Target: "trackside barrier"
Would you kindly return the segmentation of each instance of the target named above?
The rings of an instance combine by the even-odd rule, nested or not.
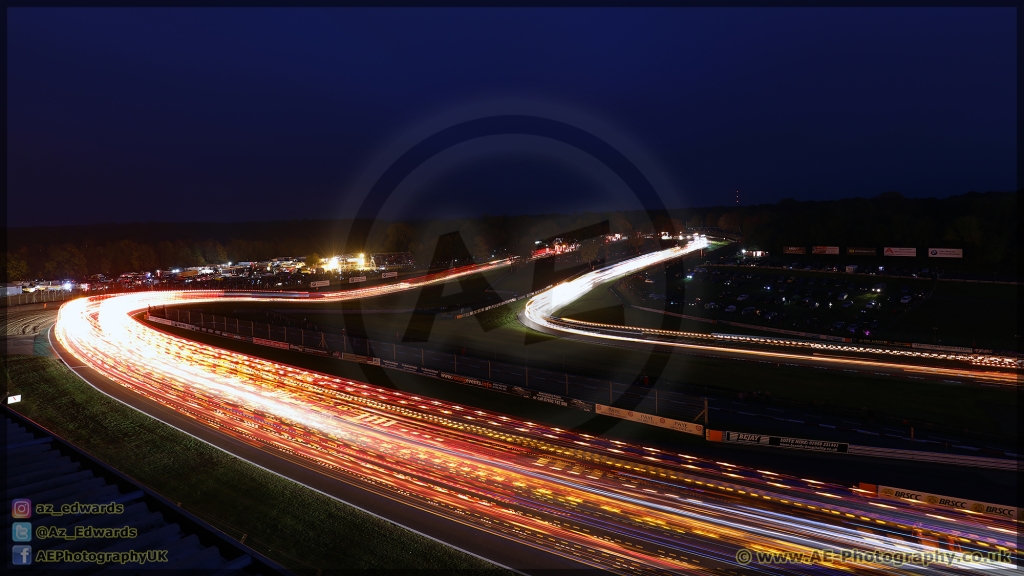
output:
[[[156,323],[215,335],[260,345],[318,356],[389,368],[428,377],[487,389],[537,401],[594,413],[594,403],[574,398],[478,378],[469,377],[423,366],[390,360],[368,355],[362,355],[310,346],[304,346],[255,337],[245,336],[219,330],[199,327],[194,325],[170,320],[154,316],[147,316],[148,320]]]
[[[632,308],[644,311],[677,317],[690,320],[727,325],[777,333],[804,337],[818,339],[845,342],[852,342],[852,339],[835,336],[782,329],[778,328],[741,323],[722,320],[716,320],[681,314],[639,306],[631,305]]]
[[[998,517],[1009,520],[1017,521],[1021,519],[1019,508],[1003,505],[982,502],[966,499],[921,492],[917,491],[880,485],[869,484],[863,482],[858,485],[861,491],[872,493],[877,497],[882,499],[920,503],[957,510]]]
[[[1024,367],[1019,354],[986,349],[864,339],[854,339],[822,334],[794,331],[727,321],[722,320],[716,323],[727,325],[804,337],[812,340],[795,340],[765,336],[713,333],[709,334],[699,333],[673,332],[674,335],[779,345],[800,346],[829,345],[815,340],[821,340],[852,345],[855,351],[864,351],[878,353],[903,354],[914,354],[913,350],[924,350],[948,353],[943,358],[972,361],[979,358],[970,355],[981,354],[1003,356],[1003,358],[989,358],[987,362],[1009,367],[1013,365]],[[689,319],[698,318],[666,311],[631,305],[632,308],[648,312]],[[858,345],[872,344],[895,347],[897,349],[857,349]],[[660,331],[626,326],[622,329],[644,332],[658,333]],[[572,320],[576,323],[588,324],[582,321]]]
[[[521,300],[529,298],[552,287],[552,285],[550,285],[545,288],[520,296],[513,298],[478,309],[468,312],[456,315],[455,318],[460,319],[497,308]]]
[[[487,359],[476,356],[408,346],[395,342],[385,342],[315,331],[264,324],[179,309],[162,311],[158,308],[150,311],[149,320],[175,327],[313,355],[350,359],[335,354],[347,354],[359,362],[358,357],[378,357],[381,361],[444,372],[453,376],[468,379],[466,383],[489,382],[491,388],[507,390],[518,395],[545,402],[561,404],[578,401],[592,407],[594,403],[616,406],[657,416],[689,422],[695,421],[707,406],[703,397],[602,378],[570,373],[566,371]]]
[[[851,446],[849,453],[854,455],[919,461],[978,468],[1005,470],[1014,471],[1018,469],[1020,463],[1016,460],[941,453],[935,453],[910,450],[892,449],[863,446]]]
[[[755,445],[772,447],[854,455],[859,456],[908,460],[977,468],[1014,471],[1018,469],[1019,464],[1018,460],[941,453],[852,445],[847,443],[783,437],[760,434],[707,430],[706,437],[707,441],[749,445]]]
[[[704,436],[704,425],[586,401],[571,397],[459,374],[408,363],[390,360],[368,355],[361,355],[315,347],[298,345],[255,337],[247,336],[206,328],[149,315],[147,320],[160,324],[221,336],[265,346],[383,367],[457,383],[491,390],[537,401],[670,429],[689,434]]]

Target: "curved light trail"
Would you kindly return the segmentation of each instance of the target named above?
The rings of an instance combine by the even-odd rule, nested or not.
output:
[[[976,562],[969,554],[1003,551],[1016,555],[1016,524],[971,513],[939,511],[922,504],[881,503],[850,488],[570,432],[495,413],[387,389],[290,366],[184,339],[149,327],[132,316],[150,306],[254,297],[211,292],[153,292],[73,300],[61,308],[54,332],[58,340],[74,357],[118,384],[232,438],[421,510],[592,566],[620,573],[718,572],[742,568],[775,574],[799,570],[805,565],[737,563],[737,552],[809,554],[821,549],[924,553],[940,551],[958,563],[928,567],[929,572],[1014,568],[1012,564]],[[920,566],[819,559],[814,563],[839,571],[914,573],[924,570]],[[366,289],[330,296],[336,300],[366,296]]]
[[[1019,386],[1019,374],[1013,369],[1019,367],[1019,359],[995,355],[942,354],[857,345],[805,341],[765,336],[752,336],[683,332],[593,323],[557,317],[557,312],[600,285],[706,247],[706,240],[702,239],[680,247],[674,247],[629,259],[583,275],[555,286],[531,298],[526,304],[522,315],[523,323],[536,330],[565,337],[581,337],[589,341],[628,346],[642,345],[668,347],[696,352],[777,362],[813,360],[814,364],[826,367],[867,371],[911,372],[947,378],[963,378],[1004,385]],[[970,371],[954,367],[908,364],[867,357],[826,356],[812,351],[821,350],[837,353],[889,356],[932,363],[937,360],[966,362],[972,365]],[[735,347],[696,342],[679,342],[678,338],[740,343],[765,347],[805,348],[814,354]]]

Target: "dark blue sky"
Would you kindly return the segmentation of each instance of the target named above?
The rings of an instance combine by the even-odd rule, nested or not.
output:
[[[533,114],[579,126],[611,144],[639,166],[669,207],[731,203],[738,189],[743,204],[874,195],[894,189],[908,196],[946,196],[970,191],[1016,190],[1016,11],[1009,9],[9,9],[8,14],[8,226],[139,221],[224,221],[350,217],[376,179],[398,155],[432,133],[459,122],[496,114]],[[412,173],[385,206],[385,216],[435,217],[479,213],[527,213],[637,207],[628,188],[598,161],[563,143],[528,134],[471,139],[440,154]]]

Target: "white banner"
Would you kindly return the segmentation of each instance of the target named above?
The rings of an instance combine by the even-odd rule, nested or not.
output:
[[[883,256],[889,256],[916,257],[916,248],[896,247],[883,247]]]
[[[383,272],[381,278],[386,278],[397,277],[398,273],[399,272]]]
[[[310,282],[310,288],[326,287],[330,285],[330,281],[329,280],[325,280],[323,281],[314,281]]]
[[[9,396],[7,399],[7,404],[11,404],[16,403],[21,401],[21,395],[12,395],[14,396]]]
[[[349,283],[354,283],[365,282],[367,277],[363,276],[361,277],[353,277],[349,279]]]
[[[879,485],[877,489],[877,497],[886,499],[895,500],[914,501],[951,509],[962,510],[1014,520],[1020,519],[1019,509],[1014,507],[980,502],[967,499],[945,496]]]
[[[949,258],[963,258],[963,249],[939,248],[928,248],[928,257]]]
[[[721,435],[721,441],[729,443],[748,444],[754,444],[784,448],[826,452],[847,453],[850,446],[846,443],[774,436],[758,434],[723,431]]]
[[[600,414],[671,429],[685,433],[703,436],[704,431],[703,425],[661,417],[644,413],[631,411],[599,404],[595,404],[595,412]]]

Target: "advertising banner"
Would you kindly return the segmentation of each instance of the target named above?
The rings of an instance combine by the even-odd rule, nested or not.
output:
[[[812,254],[821,255],[839,255],[839,246],[812,246]]]
[[[599,414],[671,429],[685,433],[704,436],[704,429],[703,425],[642,413],[599,404],[594,404],[594,411]]]
[[[259,338],[253,337],[253,343],[261,345],[273,347],[283,349],[287,349],[289,348],[288,344],[284,342],[280,342]]]
[[[974,352],[974,349],[969,347],[958,347],[938,345],[932,345],[916,343],[911,343],[910,346],[914,348],[932,350],[953,352],[968,353]]]
[[[324,280],[322,281],[314,281],[310,282],[310,287],[313,288],[323,287],[327,287],[331,284],[329,280]]]
[[[848,247],[846,250],[847,255],[877,256],[877,248],[853,247]]]
[[[594,412],[594,404],[576,399],[554,394],[532,390],[516,386],[508,387],[508,392],[525,398],[556,405],[590,412]]]
[[[508,390],[508,386],[502,383],[492,382],[471,377],[444,372],[440,372],[440,376],[441,378],[457,382],[463,384],[472,385],[504,392]]]
[[[397,277],[398,273],[399,272],[384,272],[381,277],[384,278],[388,278]]]
[[[362,277],[353,277],[349,278],[349,283],[356,283],[363,282],[367,281],[365,276],[360,276]]]
[[[916,257],[916,248],[898,247],[883,247],[883,255],[886,256],[915,257]]]
[[[376,365],[380,365],[380,358],[375,357],[371,357],[363,355],[359,355],[347,353],[342,353],[342,360],[354,361],[363,363],[367,363]]]
[[[731,432],[723,432],[722,442],[763,445],[783,448],[807,450],[822,452],[847,453],[849,448],[848,443],[772,436],[767,435]]]
[[[1014,507],[980,502],[962,498],[951,497],[880,485],[877,488],[877,497],[892,500],[914,501],[951,509],[969,511],[977,513],[1000,517],[1011,520],[1020,520],[1020,510]]]
[[[783,254],[806,254],[806,247],[785,246],[783,249]]]
[[[947,258],[963,258],[963,249],[939,248],[928,248],[928,257]]]

